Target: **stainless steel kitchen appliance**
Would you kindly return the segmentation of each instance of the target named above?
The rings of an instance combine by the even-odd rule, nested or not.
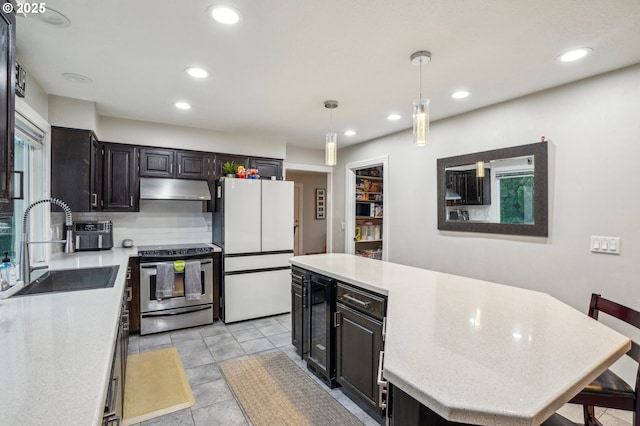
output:
[[[86,222],[74,222],[74,238],[76,251],[92,251],[113,249],[113,226],[111,221],[90,221]]]
[[[140,262],[140,293],[141,315],[140,334],[142,335],[208,324],[213,324],[213,290],[214,280],[213,255],[214,249],[208,244],[178,244],[176,245],[142,246],[138,247],[138,254]],[[200,278],[196,298],[189,294],[188,288],[193,289],[193,283],[188,283],[186,263],[199,262]],[[164,287],[162,275],[167,273],[170,268],[174,283],[172,290],[159,297],[159,285]],[[160,270],[161,279],[157,278]]]

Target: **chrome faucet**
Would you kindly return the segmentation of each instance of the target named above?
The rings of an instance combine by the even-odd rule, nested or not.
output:
[[[23,231],[21,249],[21,277],[25,285],[29,284],[31,280],[30,275],[33,270],[46,268],[49,266],[31,267],[30,262],[29,244],[40,243],[65,243],[64,252],[69,253],[74,252],[72,241],[73,237],[72,232],[73,225],[72,220],[72,213],[70,207],[62,200],[54,198],[40,200],[32,203],[26,208],[23,218]],[[66,219],[65,228],[66,236],[66,240],[34,241],[29,241],[28,232],[28,216],[31,209],[37,205],[47,203],[58,205],[64,210]]]

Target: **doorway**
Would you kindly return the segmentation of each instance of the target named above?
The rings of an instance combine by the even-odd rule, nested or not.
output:
[[[350,254],[365,253],[379,259],[389,260],[389,214],[390,208],[384,208],[383,186],[389,188],[388,156],[384,156],[361,161],[348,163],[345,166],[345,252]],[[380,175],[370,176],[371,170],[378,170]],[[366,239],[363,239],[363,229],[366,225]],[[372,185],[377,185],[378,190],[372,190]],[[368,198],[359,199],[361,195]],[[389,195],[385,193],[385,198]],[[369,199],[372,196],[376,198]]]
[[[294,182],[294,221],[293,225],[294,231],[294,255],[306,255],[331,252],[332,231],[330,226],[332,214],[331,208],[332,167],[285,163],[286,175],[285,180]],[[317,189],[325,189],[325,197],[324,215],[318,214],[316,197]]]

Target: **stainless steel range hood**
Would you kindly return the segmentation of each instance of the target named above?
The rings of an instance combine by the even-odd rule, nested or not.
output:
[[[207,181],[197,180],[177,179],[155,178],[140,178],[140,199],[165,200],[194,200],[199,201],[212,200]]]

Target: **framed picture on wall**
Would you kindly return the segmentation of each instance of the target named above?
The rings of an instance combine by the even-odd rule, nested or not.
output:
[[[325,193],[325,189],[323,188],[317,188],[316,191],[316,219],[325,219],[326,200]]]

